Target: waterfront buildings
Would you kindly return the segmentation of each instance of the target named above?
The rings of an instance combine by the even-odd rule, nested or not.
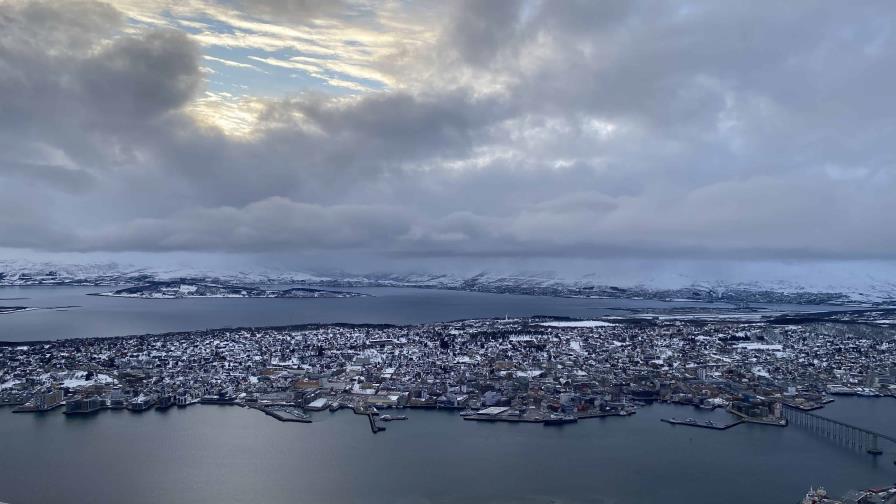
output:
[[[112,406],[141,412],[165,398],[180,407],[198,402],[254,404],[287,404],[322,410],[333,404],[365,407],[431,407],[480,410],[493,407],[507,408],[503,414],[543,420],[553,415],[594,416],[626,413],[639,402],[666,401],[710,409],[724,407],[748,420],[778,421],[782,404],[808,410],[821,406],[827,394],[893,395],[896,390],[896,344],[893,327],[875,323],[872,312],[861,322],[837,323],[777,324],[753,321],[668,318],[611,320],[568,324],[543,319],[473,320],[413,326],[316,325],[299,327],[226,329],[119,338],[68,340],[0,347],[0,401],[49,405],[67,401],[67,413],[85,413]]]

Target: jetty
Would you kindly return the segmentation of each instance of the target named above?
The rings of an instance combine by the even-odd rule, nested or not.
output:
[[[369,420],[371,431],[375,434],[382,431],[386,430],[386,428],[377,424],[373,413],[368,413],[367,416]]]
[[[258,410],[280,421],[287,422],[312,423],[312,421],[308,415],[293,407],[273,406],[254,406],[247,406]]]
[[[738,419],[730,423],[724,424],[720,424],[710,420],[701,422],[691,418],[682,420],[672,417],[674,418],[664,418],[660,421],[675,425],[681,425],[717,430],[725,430],[745,422],[743,419]]]

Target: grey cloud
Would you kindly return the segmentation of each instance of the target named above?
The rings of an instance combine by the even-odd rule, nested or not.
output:
[[[4,158],[41,163],[46,160],[30,158],[17,150],[35,151],[36,146],[48,146],[82,168],[90,170],[118,165],[133,158],[148,125],[163,114],[178,109],[193,96],[201,82],[197,48],[182,32],[150,30],[134,35],[118,34],[123,25],[122,15],[107,5],[90,2],[34,3],[6,3],[0,18],[0,67],[12,70],[0,73],[0,136],[3,144],[12,146]]]
[[[358,4],[350,1],[338,0],[240,0],[239,4],[241,8],[257,16],[274,21],[288,20],[298,22],[304,22],[320,18],[328,18],[358,13],[365,10],[363,4]]]
[[[205,205],[243,205],[271,196],[283,196],[315,203],[351,202],[353,197],[383,199],[382,191],[391,189],[380,185],[387,179],[399,183],[409,177],[408,173],[442,159],[464,159],[469,155],[489,126],[510,114],[508,107],[499,100],[475,98],[464,92],[417,97],[406,93],[381,94],[345,102],[314,96],[270,102],[260,116],[265,126],[262,134],[250,142],[235,141],[219,133],[199,129],[183,121],[178,129],[171,129],[171,122],[165,123],[166,129],[143,142],[145,154],[172,180],[177,180],[191,189],[196,202]]]
[[[83,101],[93,114],[97,114],[104,121],[143,121],[150,120],[163,113],[181,108],[199,90],[202,80],[198,68],[200,58],[198,48],[183,32],[171,30],[155,30],[138,37],[127,37],[116,40],[97,54],[85,60],[74,76],[79,84]]]
[[[13,176],[31,180],[39,184],[47,184],[52,187],[58,188],[67,192],[80,192],[89,189],[95,182],[95,178],[91,173],[78,169],[74,169],[59,165],[38,163],[7,161],[0,161],[0,176]]]
[[[473,1],[459,1],[454,4],[454,14],[449,25],[443,34],[443,43],[457,52],[460,58],[476,65],[488,65],[505,49],[512,48],[519,35],[519,30],[521,19],[521,9],[524,4],[523,0],[498,0],[483,2]]]
[[[190,250],[236,252],[265,252],[299,248],[303,250],[322,250],[381,245],[401,237],[409,228],[409,217],[401,210],[384,206],[344,205],[323,206],[295,202],[281,197],[272,197],[240,208],[232,207],[207,208],[184,211],[163,219],[139,219],[95,233],[87,233],[79,238],[78,247],[88,250],[133,250],[166,251]]]
[[[238,139],[196,122],[186,109],[201,87],[200,50],[179,32],[146,30],[120,34],[121,16],[108,7],[85,3],[83,20],[66,5],[26,3],[0,14],[0,68],[15,70],[0,74],[0,145],[9,148],[0,159],[0,196],[8,210],[41,198],[55,202],[49,209],[23,211],[20,218],[0,220],[0,245],[62,250],[330,253],[408,257],[581,257],[896,258],[893,150],[894,116],[889,97],[896,75],[891,28],[896,12],[889,4],[649,2],[481,2],[459,5],[441,25],[431,59],[421,57],[403,88],[346,98],[310,93],[265,100],[253,135]],[[259,16],[346,15],[341,6],[322,12],[317,4],[272,2],[258,6]],[[500,81],[498,91],[477,86]]]

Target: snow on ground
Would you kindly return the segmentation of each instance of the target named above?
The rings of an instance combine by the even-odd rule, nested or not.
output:
[[[704,313],[682,314],[667,314],[645,313],[632,315],[631,318],[667,320],[740,320],[745,321],[754,320],[758,321],[770,316],[782,314],[782,312],[761,312],[759,313]]]
[[[779,351],[783,350],[783,346],[779,344],[768,344],[752,342],[746,342],[735,345],[736,348],[740,348],[750,350],[770,350]]]
[[[759,366],[757,366],[752,368],[752,371],[755,375],[760,376],[767,378],[771,378],[768,372],[763,368]]]
[[[21,382],[21,380],[13,379],[2,383],[0,383],[0,390],[3,390],[7,388],[10,388]]]
[[[58,378],[62,378],[62,387],[75,388],[98,384],[106,384],[111,383],[114,381],[110,376],[103,374],[95,374],[91,380],[86,379],[87,375],[87,371],[74,371],[66,373],[58,374]],[[53,378],[51,373],[43,374],[42,379],[49,379]]]
[[[537,325],[562,328],[571,327],[576,328],[599,327],[614,326],[618,324],[597,320],[586,320],[584,321],[557,321],[540,323]]]

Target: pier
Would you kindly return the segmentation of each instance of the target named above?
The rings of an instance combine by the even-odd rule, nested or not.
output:
[[[368,413],[367,415],[370,423],[371,431],[375,434],[386,429],[385,427],[377,425],[374,415],[372,413]]]
[[[19,405],[12,410],[13,413],[42,413],[51,411],[56,409],[65,405],[64,401],[58,403],[41,408],[27,404]],[[4,406],[1,403],[0,406]]]
[[[884,440],[896,444],[896,437],[883,434],[850,424],[827,418],[811,412],[785,406],[783,410],[784,417],[794,425],[808,429],[846,447],[863,450],[872,455],[879,455],[883,453],[879,446],[879,441]]]
[[[476,421],[493,422],[529,423],[543,423],[544,420],[540,416],[536,417],[529,417],[518,415],[490,414],[484,413],[477,413],[477,414],[462,416],[464,420]]]
[[[307,414],[303,413],[299,409],[294,407],[280,406],[275,405],[271,406],[247,405],[249,408],[258,410],[280,421],[287,422],[312,423],[312,421]]]
[[[711,421],[699,422],[693,419],[684,420],[680,420],[676,418],[664,418],[660,421],[675,425],[681,425],[717,430],[725,430],[745,422],[743,419],[739,419],[727,424],[717,424]]]

